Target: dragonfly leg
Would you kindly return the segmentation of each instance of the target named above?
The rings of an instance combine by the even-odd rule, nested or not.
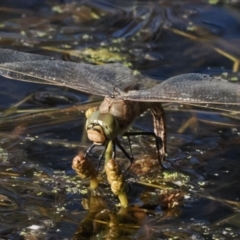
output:
[[[93,151],[91,150],[97,145],[93,143],[87,150],[84,156],[85,157],[91,153],[89,152]]]
[[[97,170],[99,170],[101,162],[101,160],[102,160],[104,155],[106,151],[106,146],[104,146],[104,148],[100,155],[99,154],[98,161]],[[93,151],[91,150],[97,145],[93,143],[87,150],[84,156],[85,157],[91,153],[89,152]]]
[[[128,154],[128,153],[121,144],[119,140],[119,139],[116,138],[114,141],[114,142],[120,149],[128,159],[131,163],[134,159],[132,155],[132,151],[131,150],[131,155]]]
[[[114,145],[117,145],[124,154],[126,156],[130,162],[129,166],[127,167],[125,171],[127,171],[131,166],[134,159],[132,155],[131,147],[129,144],[130,148],[131,154],[130,156],[121,144],[118,138],[117,138],[115,139],[114,140]],[[129,139],[129,143],[130,145],[130,141]]]
[[[130,141],[128,138],[130,149],[131,155],[128,154],[128,153],[121,144],[118,138],[115,139],[110,141],[106,144],[105,145],[103,150],[99,156],[98,160],[98,164],[97,169],[99,170],[101,162],[101,161],[103,158],[104,155],[105,157],[105,165],[111,158],[114,159],[116,158],[116,147],[117,145],[120,149],[128,159],[130,161],[130,165],[128,166],[126,170],[130,168],[134,159],[132,155],[132,150],[130,145]],[[96,145],[96,144],[93,143],[88,149],[86,152],[85,156],[89,154]]]
[[[97,170],[99,170],[101,162],[106,151],[106,147],[104,147],[103,151],[101,153],[98,158],[98,161]]]
[[[162,143],[161,138],[160,138],[153,132],[127,132],[123,134],[125,135],[123,136],[127,136],[129,139],[129,136],[149,135],[154,137],[156,142],[157,156],[158,154],[158,161],[160,165],[164,170],[165,167],[163,165],[163,159],[164,159],[162,155],[161,156],[161,151],[160,146],[162,146]],[[129,143],[130,145],[130,140]]]
[[[131,156],[132,160],[133,158],[134,160],[132,150],[131,143],[129,135],[127,135],[128,143],[130,151]]]

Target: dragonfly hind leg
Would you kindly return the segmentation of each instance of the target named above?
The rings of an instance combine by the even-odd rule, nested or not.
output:
[[[165,158],[165,153],[163,153],[164,155],[161,154],[161,151],[160,146],[164,146],[163,145],[161,138],[157,136],[156,135],[154,132],[127,132],[122,136],[127,136],[128,138],[128,140],[130,135],[131,136],[140,136],[145,135],[152,136],[154,137],[156,142],[156,146],[158,158],[159,165],[164,169],[165,169],[164,164],[163,166],[163,162]],[[132,154],[131,146],[130,141],[131,140],[129,140],[129,144],[131,153]]]
[[[128,136],[128,140],[130,149],[130,156],[128,153],[121,144],[118,138],[114,139],[114,144],[118,146],[123,153],[128,159],[130,163],[129,166],[124,170],[126,171],[130,168],[132,164],[134,159],[133,157],[130,141]]]

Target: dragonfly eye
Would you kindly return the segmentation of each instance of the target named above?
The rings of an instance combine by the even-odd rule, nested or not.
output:
[[[88,119],[92,114],[92,113],[97,111],[97,107],[92,107],[88,109],[87,109],[85,113],[86,118]]]
[[[99,118],[99,122],[101,122],[101,125],[104,131],[105,135],[108,140],[111,140],[117,137],[118,134],[119,136],[119,126],[118,122],[114,116],[111,114],[108,113],[104,114],[100,114],[98,120]]]
[[[114,139],[119,133],[119,126],[118,122],[115,117],[111,114],[107,113],[101,113],[98,111],[94,111],[88,118],[86,124],[86,129],[88,134],[88,138],[95,143],[98,142],[104,143],[104,141]]]

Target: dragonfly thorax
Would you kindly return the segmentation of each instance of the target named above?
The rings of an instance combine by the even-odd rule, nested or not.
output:
[[[108,113],[101,113],[98,111],[94,111],[87,119],[86,125],[86,129],[88,136],[89,140],[93,141],[96,144],[101,145],[105,143],[107,141],[116,138],[119,133],[119,126],[118,122],[114,116],[112,114]]]

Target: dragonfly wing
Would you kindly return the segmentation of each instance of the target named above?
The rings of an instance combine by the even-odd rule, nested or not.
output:
[[[139,101],[156,102],[175,102],[184,103],[209,107],[226,110],[233,110],[240,111],[240,85],[236,83],[232,83],[225,80],[220,77],[212,77],[205,74],[200,74],[190,73],[176,76],[168,79],[152,88],[146,90],[136,91],[130,91],[127,93],[123,93],[122,97],[127,100]]]
[[[0,49],[0,64],[7,63],[19,62],[26,61],[34,61],[41,60],[54,59],[51,57],[41,55],[33,54],[32,54],[16,51],[8,49]]]
[[[57,60],[43,56],[18,52],[10,50],[1,49],[0,53],[5,53],[0,56],[0,74],[6,77],[24,81],[40,83],[49,83],[47,84],[66,86],[84,92],[102,96],[115,96],[121,94],[121,92],[135,83],[135,81],[131,70],[119,63],[100,65],[100,66],[81,63],[76,63]],[[8,56],[6,56],[8,52]]]

